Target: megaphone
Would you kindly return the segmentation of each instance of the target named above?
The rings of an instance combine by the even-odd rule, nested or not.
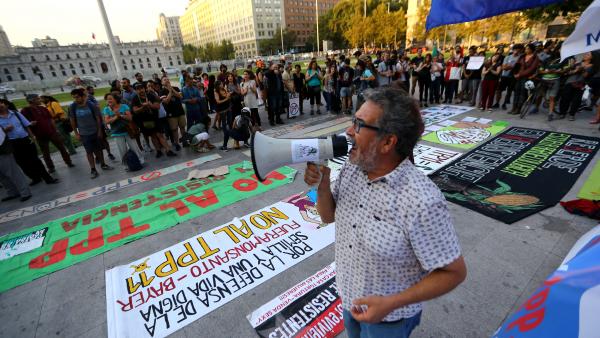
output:
[[[347,155],[348,149],[348,144],[346,138],[342,136],[334,135],[328,137],[304,139],[280,139],[267,136],[257,131],[252,137],[251,157],[254,170],[259,181],[264,181],[267,175],[274,170],[284,165],[293,163],[314,162]]]

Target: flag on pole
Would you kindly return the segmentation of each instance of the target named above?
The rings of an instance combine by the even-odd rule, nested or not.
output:
[[[561,61],[571,56],[591,51],[600,50],[600,19],[600,0],[595,0],[581,15],[572,34],[564,42],[561,49]]]
[[[95,33],[92,33],[92,37],[95,41],[96,39]]]
[[[472,21],[515,11],[562,2],[564,0],[513,0],[507,1],[485,0],[432,0],[431,9],[426,21],[426,29],[429,30],[436,27],[446,25]]]

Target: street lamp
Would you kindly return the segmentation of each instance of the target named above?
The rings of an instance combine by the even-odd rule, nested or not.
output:
[[[316,36],[317,42],[316,40],[317,46],[317,55],[321,54],[320,53],[319,31],[319,15],[318,0],[315,0],[316,16]]]
[[[280,30],[281,42],[281,46],[282,54],[285,54],[284,49],[283,31],[283,18],[283,2],[282,5],[280,9]]]

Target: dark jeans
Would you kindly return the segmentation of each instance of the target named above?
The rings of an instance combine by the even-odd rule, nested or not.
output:
[[[68,165],[72,164],[71,159],[63,142],[62,138],[58,132],[56,132],[49,136],[41,137],[37,137],[37,139],[40,149],[42,152],[44,161],[48,169],[54,169],[55,167],[50,155],[49,143],[51,142],[59,151],[62,157],[64,162]]]
[[[202,110],[191,110],[193,111],[188,110],[186,114],[187,126],[189,128],[195,124],[200,123],[202,123],[206,120],[203,118],[203,114]]]
[[[429,101],[438,103],[440,99],[440,88],[442,79],[441,76],[440,77],[436,77],[434,81],[431,82],[431,86],[430,90]]]
[[[261,122],[259,113],[258,108],[250,108],[251,112],[251,119],[254,125],[261,126]]]
[[[269,95],[268,98],[268,116],[269,122],[273,123],[275,120],[280,121],[281,119],[280,114],[281,116],[282,110],[282,95]]]
[[[49,174],[38,156],[37,149],[34,143],[30,140],[29,136],[24,138],[11,140],[14,150],[13,154],[17,163],[28,177],[35,181],[42,179],[47,182],[53,179]]]
[[[561,95],[560,106],[560,115],[566,115],[567,113],[571,116],[575,116],[581,104],[583,93],[583,89],[576,88],[570,84],[565,84]]]
[[[319,86],[310,86],[308,87],[310,102],[311,106],[315,104],[315,100],[317,105],[322,105],[321,100],[321,87]]]
[[[220,116],[220,121],[223,134],[224,135],[223,146],[226,147],[230,136],[230,131],[233,120],[233,114],[232,112],[229,108],[227,111],[219,112],[218,113]]]
[[[523,104],[527,98],[528,93],[526,87],[525,89],[525,84],[528,79],[521,79],[523,78],[516,80],[513,103],[513,110],[516,109],[520,109],[520,108]]]
[[[354,319],[349,311],[345,310],[343,312],[344,325],[348,338],[377,338],[381,337],[408,338],[414,329],[420,324],[421,312],[412,317],[402,319],[398,321],[390,322],[383,322],[372,324],[361,322]]]
[[[333,93],[328,93],[330,92],[323,91],[323,95],[325,99],[326,105],[326,109],[327,111],[331,111],[332,105],[332,98],[334,97]]]
[[[424,77],[420,77],[418,78],[419,92],[419,100],[422,104],[422,102],[427,102],[427,100],[429,95],[429,91],[431,83],[431,81],[430,77],[426,78]]]
[[[454,98],[457,94],[459,82],[459,80],[450,80],[446,82],[445,98],[445,102],[451,104],[452,104]]]

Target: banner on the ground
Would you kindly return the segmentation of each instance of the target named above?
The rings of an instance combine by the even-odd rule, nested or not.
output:
[[[190,161],[184,162],[165,168],[155,170],[148,172],[116,182],[111,183],[101,186],[92,188],[50,201],[45,202],[30,206],[10,211],[0,214],[0,223],[8,222],[14,220],[67,205],[73,203],[102,195],[132,186],[136,184],[153,180],[178,171],[194,167],[207,162],[221,158],[219,154],[212,154],[200,157]]]
[[[508,122],[502,121],[493,121],[485,122],[475,121],[471,122],[467,121],[446,121],[452,123],[430,132],[422,137],[423,140],[435,143],[463,149],[471,149],[505,129],[509,125]]]
[[[205,214],[212,211],[292,182],[296,171],[288,167],[283,167],[268,175],[266,181],[260,183],[256,178],[249,162],[243,162],[229,167],[229,174],[225,176],[217,176],[191,181],[184,180],[101,206],[1,237],[0,242],[6,242],[41,229],[48,228],[42,246],[0,261],[0,292],[72,265],[132,241],[169,228],[179,223]]]
[[[429,175],[460,157],[462,153],[418,143],[413,150],[414,160],[414,165],[425,174]]]
[[[48,228],[44,228],[26,233],[14,238],[6,240],[0,242],[0,260],[4,260],[35,249],[41,247],[43,244]]]
[[[467,112],[472,109],[468,107],[449,105],[438,105],[440,106],[431,107],[421,110],[421,113],[425,127],[454,117],[463,113]]]
[[[334,242],[334,224],[323,224],[317,212],[314,200],[305,194],[299,194],[229,222],[127,265],[119,266],[106,272],[107,311],[108,337],[164,337],[178,330],[275,276]]]
[[[595,201],[600,200],[600,161],[598,161],[594,167],[591,173],[580,190],[577,196],[578,198],[583,199]]]
[[[600,144],[600,139],[591,137],[533,129],[513,127],[493,138],[432,175],[432,179],[444,193],[448,200],[506,223],[512,223],[556,204],[569,190],[596,153]]]
[[[328,266],[283,293],[247,316],[247,318],[260,337],[265,338],[280,337],[297,338],[309,338],[313,337],[330,338],[340,333],[344,329],[342,305],[335,281],[335,262]]]
[[[600,311],[600,226],[596,226],[576,243],[563,262],[516,312],[506,320],[494,335],[494,338],[574,337],[585,338],[594,338],[599,336],[600,328],[600,322],[598,318]]]

